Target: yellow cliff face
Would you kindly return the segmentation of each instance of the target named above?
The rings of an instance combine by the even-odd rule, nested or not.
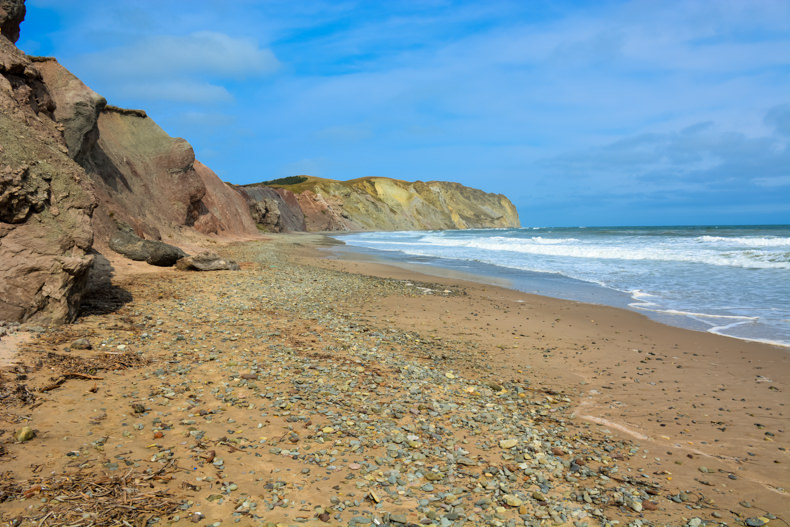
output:
[[[279,195],[293,196],[290,212],[304,217],[304,228],[309,231],[384,230],[415,230],[520,227],[517,211],[511,202],[503,195],[488,193],[456,183],[435,181],[427,182],[409,182],[387,178],[362,178],[345,182],[304,176],[280,185],[270,183]],[[284,201],[276,204],[280,212],[289,205]],[[294,210],[293,202],[298,203],[298,210]],[[258,184],[246,188],[261,188]]]

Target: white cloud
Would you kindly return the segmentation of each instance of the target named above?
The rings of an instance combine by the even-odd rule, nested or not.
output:
[[[154,35],[126,40],[124,45],[76,56],[70,61],[76,71],[90,72],[91,83],[112,101],[117,97],[129,101],[166,101],[200,105],[231,103],[235,98],[232,93],[236,82],[273,73],[279,66],[279,62],[269,48],[259,46],[253,38],[235,37],[212,31],[200,31],[185,35]]]
[[[114,95],[129,100],[129,99],[145,101],[165,101],[192,104],[211,104],[232,102],[234,98],[226,88],[198,80],[185,79],[181,80],[160,79],[152,80],[144,77],[142,81],[134,80],[117,84],[113,91]]]
[[[114,48],[83,56],[80,60],[93,69],[104,70],[107,74],[118,75],[125,77],[142,77],[159,76],[172,77],[180,75],[225,76],[244,78],[274,72],[279,66],[279,62],[269,48],[260,48],[252,38],[236,38],[220,33],[208,31],[201,31],[186,35],[164,35],[150,36],[121,48]]]
[[[720,195],[737,195],[746,201],[762,194],[767,202],[784,199],[779,194],[767,195],[759,189],[785,187],[790,179],[790,151],[786,140],[777,134],[757,137],[751,137],[735,131],[725,129],[712,122],[702,122],[675,132],[638,134],[598,147],[559,155],[539,161],[535,166],[541,180],[552,182],[559,180],[570,182],[583,195],[631,196],[650,195],[671,200],[695,199],[705,201]]]

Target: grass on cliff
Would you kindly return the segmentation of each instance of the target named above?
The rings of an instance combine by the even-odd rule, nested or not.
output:
[[[291,176],[287,177],[271,180],[260,183],[262,185],[277,187],[299,185],[297,184],[303,183],[308,180],[308,176]]]

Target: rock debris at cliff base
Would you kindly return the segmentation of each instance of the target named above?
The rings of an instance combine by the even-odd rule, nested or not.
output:
[[[461,288],[353,275],[289,262],[267,243],[238,246],[232,256],[243,263],[241,271],[200,275],[174,272],[133,277],[120,284],[135,298],[111,314],[86,316],[64,330],[48,330],[21,353],[28,366],[2,374],[3,385],[23,382],[36,396],[36,407],[13,403],[3,409],[2,520],[20,525],[57,525],[74,519],[73,487],[67,492],[55,482],[70,478],[90,492],[128,481],[114,502],[148,495],[154,507],[130,513],[126,521],[163,525],[483,525],[606,525],[617,519],[622,525],[701,525],[733,520],[733,513],[720,509],[707,493],[673,486],[665,476],[630,469],[641,448],[571,418],[572,398],[520,372],[493,369],[477,342],[403,330],[386,322],[362,322],[365,306],[390,296],[464,295]],[[150,363],[117,370],[86,371],[101,380],[70,378],[53,390],[40,391],[74,365],[45,362],[46,353],[89,359],[137,354]],[[108,511],[84,508],[83,525],[121,525],[100,521]],[[16,443],[9,433],[25,425],[36,431],[34,439]],[[750,516],[771,520],[763,511]]]

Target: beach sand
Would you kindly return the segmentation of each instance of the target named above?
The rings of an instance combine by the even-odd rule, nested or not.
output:
[[[634,312],[530,295],[490,285],[426,275],[362,258],[329,259],[315,248],[332,242],[318,235],[293,234],[219,249],[243,263],[240,272],[193,273],[137,267],[106,253],[112,276],[87,303],[91,309],[74,324],[49,330],[18,346],[17,363],[2,372],[0,519],[26,518],[29,524],[63,524],[83,514],[109,515],[134,502],[136,518],[160,518],[160,524],[354,524],[379,523],[441,525],[596,525],[609,522],[673,525],[786,523],[790,516],[787,397],[790,357],[787,349],[660,325]],[[13,438],[24,425],[36,431],[35,438],[21,443]],[[79,338],[89,339],[93,350],[74,349]],[[105,497],[85,503],[80,501],[87,490]]]

